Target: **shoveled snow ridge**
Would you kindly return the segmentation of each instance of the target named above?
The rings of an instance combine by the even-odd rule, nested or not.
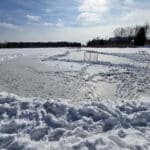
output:
[[[20,98],[15,95],[5,94],[0,94],[0,149],[13,150],[41,150],[60,149],[66,150],[71,149],[76,150],[80,149],[84,150],[88,149],[97,150],[119,150],[122,148],[132,150],[146,150],[150,149],[150,102],[125,101],[113,103],[104,101],[100,102],[88,102],[80,104],[68,104],[68,102],[52,100],[53,99],[44,100],[37,98]]]

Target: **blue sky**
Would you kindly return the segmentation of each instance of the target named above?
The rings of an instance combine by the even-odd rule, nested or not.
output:
[[[0,41],[58,41],[62,40],[86,42],[88,40],[92,38],[99,37],[107,38],[113,35],[113,31],[116,27],[127,26],[132,26],[138,24],[143,24],[146,22],[150,22],[150,0],[1,0],[0,7]]]

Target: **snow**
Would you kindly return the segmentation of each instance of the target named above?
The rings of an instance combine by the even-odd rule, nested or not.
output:
[[[0,149],[13,150],[42,150],[40,149],[48,150],[52,149],[61,150],[85,150],[89,149],[96,150],[118,150],[122,149],[133,150],[150,150],[150,61],[149,48],[144,48],[107,48],[103,49],[95,48],[83,48],[79,49],[63,48],[31,49],[0,49],[0,137]],[[98,52],[98,61],[92,61],[88,60],[84,61],[84,52],[89,50]],[[145,52],[143,55],[141,51]]]
[[[50,99],[45,100],[36,98],[31,99],[19,97],[13,94],[1,93],[0,96],[0,104],[1,108],[0,117],[0,149],[12,149],[12,147],[16,147],[19,149],[37,149],[41,150],[44,144],[45,149],[80,149],[110,149],[110,147],[115,150],[120,148],[133,149],[137,150],[139,148],[145,149],[149,150],[150,126],[150,105],[144,105],[143,102],[137,101],[130,101],[114,103],[110,101],[108,102],[103,101],[87,102],[82,103],[74,105],[70,104],[66,101],[62,101]],[[130,141],[132,138],[132,142]]]

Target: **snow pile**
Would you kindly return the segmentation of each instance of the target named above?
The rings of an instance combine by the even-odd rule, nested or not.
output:
[[[13,55],[0,55],[0,63],[1,65],[4,61],[5,62],[16,59],[16,58],[22,56],[20,55],[15,54]]]
[[[146,150],[150,149],[150,102],[146,101],[146,102],[127,101],[117,102],[97,102],[99,101],[74,104],[68,104],[68,102],[64,102],[48,99],[49,100],[44,100],[36,98],[21,98],[14,95],[5,94],[1,93],[0,96],[0,149],[14,150],[28,150],[55,149],[59,150],[63,149],[66,150],[71,149],[76,150],[80,149],[85,150],[89,149],[96,150],[109,150],[107,149],[116,150],[124,149],[135,150]]]

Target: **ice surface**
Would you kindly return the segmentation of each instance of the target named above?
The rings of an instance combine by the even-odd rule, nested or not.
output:
[[[90,50],[87,48],[78,49],[60,48],[50,48],[44,49],[0,49],[0,58],[3,60],[0,64],[0,92],[6,91],[12,93],[22,96],[27,97],[38,97],[47,98],[51,97],[56,98],[61,98],[71,100],[72,102],[77,101],[85,101],[93,99],[110,99],[115,100],[119,98],[122,99],[136,99],[141,96],[150,95],[149,89],[150,85],[150,77],[149,79],[150,70],[149,65],[150,61],[148,61],[149,57],[149,48],[126,48],[121,50],[116,48],[96,49],[89,49],[98,52],[99,57],[98,62],[84,61],[84,51]],[[148,52],[146,56],[142,55],[139,51],[143,51]]]
[[[5,91],[16,94],[21,96],[30,97],[37,97],[50,98],[48,97],[68,99],[72,101],[76,101],[102,99],[111,99],[115,100],[119,98],[132,99],[137,99],[140,95],[144,96],[145,92],[150,95],[149,89],[150,85],[150,80],[149,76],[150,72],[149,63],[150,61],[148,61],[149,55],[148,48],[126,48],[121,50],[116,48],[96,49],[89,49],[98,52],[99,57],[98,62],[84,61],[84,51],[90,50],[87,48],[78,49],[60,48],[50,48],[44,49],[0,49],[0,60],[2,59],[0,67],[0,90],[1,92]],[[148,52],[146,56],[142,55],[139,51],[143,51]]]

